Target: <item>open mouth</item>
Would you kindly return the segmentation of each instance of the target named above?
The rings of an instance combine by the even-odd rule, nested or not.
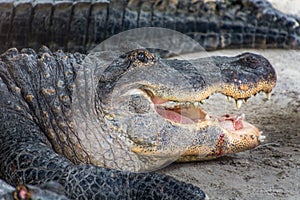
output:
[[[203,102],[193,102],[195,103],[187,102],[179,102],[167,100],[163,99],[159,97],[153,97],[151,100],[155,106],[156,112],[163,117],[168,120],[176,123],[187,124],[192,124],[207,120],[208,116],[206,112],[202,110],[199,106]]]
[[[172,122],[183,124],[187,124],[204,123],[208,121],[218,121],[223,128],[227,130],[234,131],[239,130],[244,128],[243,117],[241,116],[232,116],[228,114],[221,116],[209,116],[201,107],[204,101],[194,102],[182,102],[167,100],[163,99],[159,97],[154,97],[151,99],[155,107],[156,111],[159,115],[168,120]]]
[[[190,145],[183,153],[178,160],[182,162],[186,162],[211,159],[219,157],[223,155],[235,153],[254,148],[265,140],[265,136],[253,125],[245,121],[243,116],[236,115],[236,116],[227,114],[220,116],[216,116],[210,115],[201,108],[204,101],[198,101],[191,102],[185,101],[177,101],[157,96],[154,93],[147,89],[143,88],[138,94],[142,91],[152,103],[153,107],[158,115],[163,119],[168,121],[177,127],[195,130],[195,133],[201,133],[200,140],[196,139],[192,139]],[[136,147],[132,149],[134,153],[152,155],[158,152],[154,151],[144,151],[143,148]],[[198,137],[191,133],[191,138]]]
[[[221,128],[227,136],[232,138],[230,140],[232,144],[237,144],[242,146],[245,145],[240,143],[249,142],[249,146],[252,148],[256,146],[260,143],[264,141],[266,137],[253,125],[244,120],[244,114],[240,115],[234,115],[226,114],[219,116],[210,115],[205,111],[201,107],[205,100],[191,102],[187,101],[179,101],[168,99],[154,95],[154,94],[151,90],[146,88],[142,88],[143,93],[147,95],[152,102],[155,110],[158,115],[172,123],[177,125],[191,125],[193,124],[199,127],[217,126]],[[236,100],[236,106],[238,110],[241,107],[242,103],[247,101],[248,97],[244,99],[240,99]],[[270,99],[270,92],[265,92],[268,100]],[[226,95],[229,101],[231,101],[233,97],[230,97]]]

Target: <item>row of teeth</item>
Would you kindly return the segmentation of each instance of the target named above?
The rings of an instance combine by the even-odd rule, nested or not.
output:
[[[205,100],[200,100],[202,101],[190,102],[185,102],[169,101],[162,104],[159,106],[163,106],[163,107],[172,109],[176,108],[189,107],[193,105],[196,109],[205,103]],[[248,98],[242,99],[234,99],[233,97],[227,96],[227,100],[230,102],[235,101],[236,108],[239,109],[241,108],[242,104],[247,102],[248,100]],[[269,101],[272,93],[265,92],[266,97]]]
[[[202,101],[197,102],[199,101],[193,102],[183,102],[169,101],[160,105],[160,106],[164,106],[163,107],[172,109],[176,108],[189,107],[193,105],[196,108],[201,106],[199,105],[203,105],[205,102],[205,100],[200,100]]]
[[[249,98],[241,99],[234,99],[233,97],[227,96],[227,100],[230,102],[235,101],[236,108],[239,109],[241,108],[242,104],[247,102]],[[271,93],[267,92],[265,92],[265,93],[267,100],[270,100],[271,96]]]

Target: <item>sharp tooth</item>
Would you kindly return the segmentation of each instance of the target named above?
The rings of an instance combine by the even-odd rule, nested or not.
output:
[[[199,102],[194,102],[194,107],[197,107],[195,108],[199,107]]]
[[[265,93],[267,100],[270,100],[271,96],[271,93],[269,92],[265,92]]]
[[[191,102],[186,102],[185,104],[188,108],[191,104]]]
[[[242,113],[241,117],[244,121],[245,119],[245,115],[246,114]]]
[[[264,141],[266,137],[267,136],[262,135],[262,132],[259,133],[261,134],[258,138],[259,142],[264,142]]]
[[[207,114],[206,113],[205,120],[207,121],[211,119],[209,115]]]
[[[200,103],[200,104],[204,104],[205,102],[205,100],[201,100]]]
[[[234,99],[232,97],[228,96],[227,97],[228,102],[230,102]]]
[[[177,102],[177,105],[180,106],[184,106],[185,104],[185,102]]]
[[[169,101],[160,105],[162,108],[162,106],[170,108],[174,108],[177,104],[177,103],[173,101]]]
[[[244,100],[239,99],[235,101],[236,105],[236,108],[239,109],[241,108],[243,101]]]

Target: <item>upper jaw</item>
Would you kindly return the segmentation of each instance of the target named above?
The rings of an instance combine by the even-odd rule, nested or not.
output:
[[[218,117],[214,116],[210,116],[207,112],[202,109],[202,105],[205,103],[206,99],[199,99],[201,100],[196,99],[191,95],[190,101],[184,97],[180,96],[176,98],[177,97],[172,96],[170,100],[169,97],[163,97],[157,96],[153,90],[144,86],[138,89],[139,93],[147,97],[150,102],[151,100],[154,110],[160,115],[164,118],[172,122],[180,124],[189,124],[202,123],[206,121],[218,121],[222,122],[227,121],[231,121],[236,131],[242,124],[243,120],[243,116],[234,116],[226,115]],[[235,99],[227,95],[227,99],[230,101],[233,99],[235,100],[235,104],[238,110],[242,105],[242,103],[247,101],[250,97]],[[270,92],[266,92],[266,98],[270,100]],[[240,121],[242,123],[236,123]],[[236,124],[240,124],[239,126]]]

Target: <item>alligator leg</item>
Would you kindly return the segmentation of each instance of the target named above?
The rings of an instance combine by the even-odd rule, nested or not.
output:
[[[5,163],[1,167],[2,176],[12,185],[21,184],[41,184],[46,181],[56,181],[63,186],[68,197],[72,199],[166,199],[204,199],[205,195],[200,189],[190,184],[180,182],[171,177],[154,173],[136,173],[124,172],[87,165],[73,165],[63,157],[56,154],[48,146],[43,143],[37,134],[38,127],[31,127],[33,131],[30,133],[14,128],[8,128],[3,131],[3,126],[0,133],[10,133],[10,138],[5,137],[1,134],[1,163]],[[44,193],[43,190],[32,190],[28,192],[32,197],[36,197],[44,195],[49,198],[49,193]],[[29,121],[18,116],[14,118],[27,123]],[[9,123],[5,124],[9,126],[15,126],[15,124]],[[6,115],[10,120],[14,121],[10,115]],[[18,139],[13,138],[17,135]],[[51,194],[56,197],[57,194]],[[29,137],[31,135],[36,137]]]

